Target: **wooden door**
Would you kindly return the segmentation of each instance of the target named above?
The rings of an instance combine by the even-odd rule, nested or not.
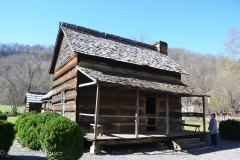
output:
[[[147,121],[146,130],[149,131],[155,131],[156,129],[156,124],[157,126],[156,119],[157,118],[153,118],[151,117],[156,117],[156,98],[152,97],[146,97],[146,113],[147,117],[150,117],[146,119],[148,120]]]

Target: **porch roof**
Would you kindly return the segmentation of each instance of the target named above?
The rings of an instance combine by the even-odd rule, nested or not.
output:
[[[41,98],[42,100],[49,99],[52,95],[52,90],[50,91]]]
[[[135,87],[141,89],[146,89],[160,91],[176,94],[184,97],[184,96],[188,97],[189,96],[207,96],[202,91],[188,86],[181,82],[162,80],[164,79],[154,79],[149,77],[138,75],[138,76],[125,73],[121,73],[112,71],[108,71],[96,69],[91,69],[78,66],[77,65],[77,69],[82,73],[87,76],[94,81],[101,84],[102,83],[107,83],[126,86]]]

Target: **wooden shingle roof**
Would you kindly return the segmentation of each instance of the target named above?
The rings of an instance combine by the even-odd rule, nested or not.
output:
[[[78,26],[73,25],[65,23],[62,23],[58,34],[59,37],[63,37],[63,34],[66,37],[73,52],[93,56],[100,57],[117,61],[122,62],[128,63],[136,65],[147,66],[153,68],[162,70],[175,72],[183,74],[189,74],[185,70],[172,60],[166,55],[158,52],[155,46],[139,42],[105,33]],[[50,69],[50,73],[53,72],[55,63],[53,63]],[[59,38],[57,38],[56,44],[60,42]],[[57,55],[54,55],[56,59]]]
[[[42,98],[46,93],[32,92],[28,92],[26,93],[25,102],[34,103],[42,103]]]
[[[164,79],[155,79],[145,76],[139,75],[135,75],[110,71],[99,70],[95,69],[91,69],[78,66],[77,65],[77,69],[82,73],[89,76],[93,79],[98,82],[108,83],[127,86],[136,87],[142,89],[147,89],[166,92],[177,94],[179,94],[182,96],[204,96],[205,94],[200,90],[198,90],[188,86],[181,82],[162,80]]]

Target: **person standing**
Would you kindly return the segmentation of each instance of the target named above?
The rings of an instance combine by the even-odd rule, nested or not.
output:
[[[211,116],[211,120],[210,121],[208,130],[210,131],[211,139],[211,143],[213,146],[217,146],[217,139],[216,134],[218,133],[217,124],[217,120],[215,118],[215,113],[212,113]]]

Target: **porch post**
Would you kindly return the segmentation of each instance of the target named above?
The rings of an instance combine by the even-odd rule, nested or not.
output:
[[[97,137],[97,132],[98,128],[97,130],[98,118],[99,106],[99,102],[100,88],[99,84],[97,84],[96,97],[96,102],[95,111],[94,126],[95,126],[94,131],[94,138],[96,141]]]
[[[136,116],[135,121],[135,134],[136,138],[138,138],[138,134],[139,124],[139,91],[137,88],[136,93],[136,109],[135,118]]]
[[[202,97],[203,107],[203,131],[206,132],[205,123],[205,96]]]
[[[169,134],[169,96],[167,92],[166,97],[166,136],[170,135]]]

